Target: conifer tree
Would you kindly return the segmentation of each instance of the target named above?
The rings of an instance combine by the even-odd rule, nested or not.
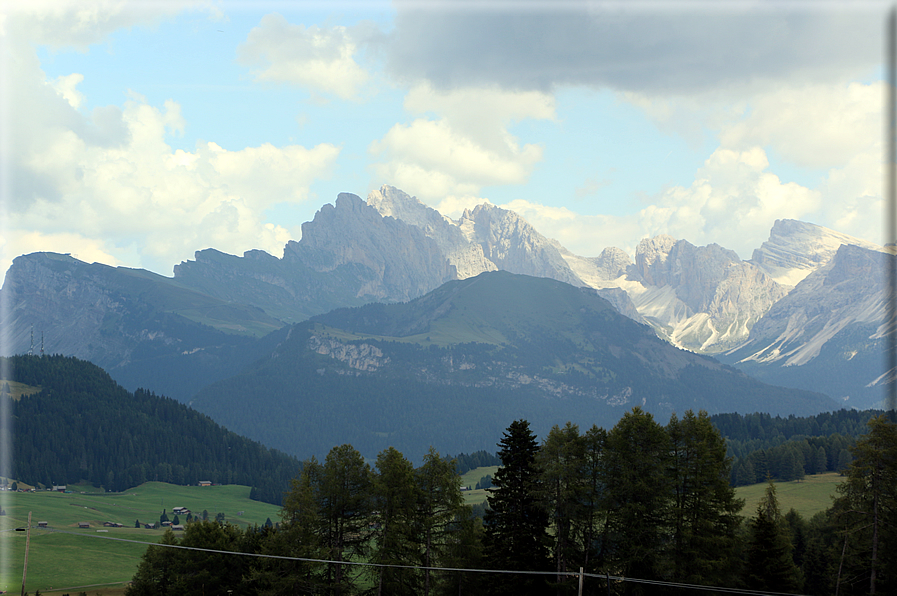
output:
[[[459,540],[459,534],[463,531],[462,522],[471,516],[470,507],[465,506],[458,479],[455,461],[443,458],[431,447],[424,457],[423,464],[416,472],[416,476],[420,498],[419,505],[419,518],[422,526],[423,566],[428,567],[435,566],[447,557],[449,549]],[[428,596],[433,586],[431,570],[425,570],[424,575],[423,595]],[[470,533],[476,530],[468,529]]]
[[[607,563],[620,570],[620,575],[652,580],[664,578],[667,574],[667,548],[670,529],[670,510],[672,499],[672,484],[668,470],[671,464],[671,449],[670,440],[664,428],[656,422],[650,414],[637,407],[624,415],[614,428],[608,432],[603,461],[602,477],[605,488],[602,498],[602,507],[607,516],[605,538],[609,552]],[[641,594],[647,589],[637,584],[625,584],[626,593]]]
[[[584,545],[580,538],[586,524],[587,506],[586,446],[584,438],[580,436],[578,427],[570,422],[562,429],[555,425],[550,431],[536,457],[540,473],[539,492],[540,501],[548,514],[553,536],[553,557],[557,575],[554,582],[559,583],[574,581],[567,576],[568,570],[575,570],[583,560],[584,554],[579,549]]]
[[[687,583],[710,585],[731,585],[737,563],[735,553],[737,545],[736,531],[740,523],[739,513],[745,502],[735,497],[735,492],[729,483],[731,459],[726,456],[726,442],[713,426],[707,413],[702,410],[697,416],[691,411],[687,411],[681,421],[673,414],[667,428],[672,448],[671,470],[673,487],[672,521],[673,525],[672,566],[674,579]]]
[[[503,435],[498,454],[502,464],[493,478],[493,487],[488,498],[489,507],[484,521],[485,535],[485,551],[488,564],[497,569],[545,571],[550,569],[548,546],[550,540],[547,533],[548,516],[537,500],[539,478],[535,462],[538,445],[527,421],[518,419],[510,425]],[[496,585],[494,593],[512,595],[545,593],[547,585],[540,575],[509,575],[503,577],[501,582]]]
[[[755,517],[750,522],[751,534],[747,555],[747,564],[745,570],[745,583],[749,588],[762,591],[785,592],[798,592],[803,584],[800,572],[794,563],[791,544],[786,523],[781,515],[776,495],[775,483],[769,478],[764,497],[760,500]]]
[[[897,587],[897,555],[894,551],[897,546],[897,426],[881,415],[868,421],[869,433],[858,440],[852,451],[853,458],[846,471],[847,480],[838,487],[840,496],[833,507],[842,531],[847,534],[847,568],[851,577],[863,577],[865,586],[863,591],[869,594],[892,593]]]
[[[372,560],[384,565],[413,566],[419,564],[419,550],[420,538],[418,534],[420,525],[417,513],[419,495],[413,465],[398,451],[391,446],[378,455],[373,486],[373,504],[377,529],[374,534]],[[378,567],[373,569],[377,595],[413,595],[418,593],[419,576],[414,570],[401,567]]]

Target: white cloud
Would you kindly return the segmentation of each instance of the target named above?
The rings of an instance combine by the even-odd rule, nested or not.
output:
[[[238,47],[239,62],[252,66],[265,65],[253,71],[257,80],[290,83],[311,90],[335,95],[344,99],[356,99],[371,76],[355,60],[359,45],[356,35],[362,36],[370,28],[364,27],[351,29],[343,26],[328,28],[289,24],[283,16],[275,13],[264,16],[259,26],[252,29],[246,41]]]
[[[214,16],[220,13],[207,0],[158,0],[153,2],[113,0],[31,0],[27,2],[5,3],[2,9],[7,13],[4,34],[27,40],[33,43],[54,48],[72,48],[83,52],[91,45],[103,41],[109,33],[139,25],[151,25],[164,18],[173,16],[186,10],[197,9],[207,12]]]
[[[821,205],[821,193],[793,183],[784,183],[774,174],[767,171],[769,163],[763,148],[755,147],[742,152],[721,148],[717,149],[697,172],[694,183],[688,188],[677,186],[664,191],[653,204],[639,212],[639,222],[645,236],[666,233],[678,238],[684,238],[695,244],[717,243],[734,250],[743,258],[750,258],[751,252],[765,240],[775,219],[780,218],[801,219],[818,212]]]
[[[410,189],[424,201],[433,202],[448,197],[474,197],[483,186],[498,184],[522,184],[526,182],[533,166],[542,159],[542,146],[535,144],[523,144],[509,132],[509,125],[524,119],[553,119],[555,115],[554,99],[548,95],[536,92],[509,92],[494,88],[477,89],[463,88],[451,91],[436,91],[427,85],[420,85],[410,90],[405,101],[405,109],[413,114],[435,114],[436,118],[418,117],[409,124],[396,124],[380,139],[370,144],[369,151],[379,162],[373,165],[375,177],[402,188]]]
[[[186,124],[176,101],[166,101],[163,108],[150,105],[136,93],[121,109],[111,106],[82,116],[64,96],[79,98],[78,77],[65,77],[53,87],[49,85],[34,58],[16,62],[20,76],[15,78],[13,126],[7,144],[19,150],[7,155],[14,182],[5,189],[7,217],[2,259],[7,263],[18,254],[35,249],[77,253],[102,262],[114,261],[169,274],[174,263],[191,257],[196,250],[211,246],[233,254],[256,248],[279,254],[290,235],[286,229],[263,221],[263,211],[276,203],[305,201],[311,182],[328,176],[340,150],[329,143],[307,148],[296,145],[278,147],[268,144],[230,152],[211,142],[198,142],[194,151],[173,150],[166,138],[183,130]]]
[[[590,257],[598,256],[604,248],[614,246],[622,249],[632,255],[640,238],[641,230],[636,217],[619,217],[602,215],[588,216],[580,214],[563,207],[548,206],[534,203],[521,199],[516,199],[500,207],[514,211],[523,217],[543,235],[556,240],[574,254]]]
[[[828,168],[845,164],[860,152],[871,150],[880,151],[882,139],[884,84],[879,81],[869,84],[854,82],[844,85],[839,84],[786,87],[751,97],[748,103],[750,113],[736,121],[723,124],[719,139],[723,147],[741,149],[753,146],[773,146],[780,157],[799,166],[814,168]]]
[[[84,96],[77,89],[77,85],[83,81],[83,75],[76,73],[59,77],[54,81],[50,83],[54,90],[68,102],[71,107],[77,110],[85,100]]]
[[[38,231],[30,230],[15,230],[0,237],[0,271],[6,271],[16,256],[37,252],[46,252],[69,253],[74,257],[88,263],[96,262],[112,266],[116,266],[122,263],[105,248],[102,240],[87,238],[77,233],[44,234]]]

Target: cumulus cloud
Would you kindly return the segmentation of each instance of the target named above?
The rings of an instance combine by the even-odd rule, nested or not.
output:
[[[872,83],[822,84],[789,86],[750,97],[749,112],[744,117],[721,125],[720,141],[723,146],[736,149],[753,146],[773,146],[781,157],[800,166],[815,168],[827,168],[846,163],[860,152],[871,150],[880,151],[882,140],[882,105],[884,94],[884,83],[879,81]]]
[[[721,148],[716,150],[698,171],[694,182],[687,188],[679,186],[668,189],[656,198],[655,204],[645,207],[639,214],[639,223],[647,236],[666,233],[678,238],[684,238],[696,244],[718,243],[739,253],[742,258],[749,258],[752,251],[765,240],[775,219],[782,218],[800,219],[817,213],[821,205],[821,196],[819,192],[794,183],[784,183],[774,174],[766,170],[770,164],[763,148],[755,147],[742,152]]]
[[[245,65],[255,68],[253,72],[256,80],[288,83],[317,92],[334,95],[344,99],[356,99],[371,76],[356,61],[360,43],[374,32],[371,26],[363,25],[350,28],[339,26],[328,28],[290,24],[281,14],[270,14],[263,17],[259,25],[251,30],[246,41],[238,47],[238,60]]]
[[[118,261],[168,274],[173,263],[192,257],[194,251],[211,246],[235,254],[255,247],[277,254],[290,237],[289,229],[264,222],[263,210],[279,203],[305,201],[312,181],[329,176],[340,149],[327,143],[308,148],[297,145],[278,147],[268,144],[228,152],[213,142],[198,142],[194,151],[173,150],[167,139],[186,127],[178,103],[168,100],[161,109],[135,94],[120,108],[112,106],[83,115],[72,107],[81,96],[77,89],[80,74],[48,82],[35,58],[13,61],[18,70],[13,93],[14,125],[9,132],[8,145],[18,151],[5,153],[13,181],[5,188],[7,216],[2,258],[7,265],[13,257],[33,248],[76,253],[103,262]],[[63,251],[66,241],[73,245]]]
[[[553,119],[555,114],[554,101],[551,96],[538,92],[511,92],[493,88],[464,88],[448,91],[435,90],[426,83],[410,89],[404,103],[405,110],[413,114],[436,114],[438,118],[420,117],[407,124],[396,124],[380,139],[370,144],[369,151],[379,161],[372,167],[378,179],[391,181],[398,187],[416,189],[415,193],[424,201],[471,198],[485,185],[525,183],[533,166],[542,159],[542,146],[535,144],[523,144],[508,130],[512,123],[525,119]]]
[[[186,10],[195,9],[204,11],[213,16],[221,14],[216,8],[205,0],[160,0],[152,2],[126,2],[122,0],[31,0],[27,2],[6,4],[2,7],[7,11],[7,21],[4,25],[4,35],[17,36],[26,36],[30,42],[55,48],[70,48],[83,51],[93,44],[103,41],[110,32],[138,25],[151,25],[164,18],[173,16]]]
[[[449,3],[398,2],[396,22],[389,45],[388,66],[394,77],[404,80],[426,79],[441,88],[498,84],[505,88],[549,90],[559,85],[583,85],[662,94],[688,94],[722,88],[745,88],[756,85],[774,86],[783,81],[833,81],[859,69],[871,69],[881,58],[883,7],[874,5],[846,6],[828,3],[821,8],[810,3],[789,3],[783,8],[769,1],[746,3],[601,3],[560,3],[560,8],[544,2],[487,2],[480,9],[471,3],[461,3],[460,9]]]
[[[582,215],[567,208],[542,205],[522,199],[517,199],[500,206],[520,214],[544,236],[555,239],[574,254],[590,257],[598,256],[604,248],[614,246],[634,255],[635,248],[643,232],[636,217],[621,217],[602,215]]]

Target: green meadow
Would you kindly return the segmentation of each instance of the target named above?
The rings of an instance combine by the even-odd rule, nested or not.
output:
[[[816,475],[806,476],[803,481],[775,482],[777,498],[781,512],[786,514],[792,507],[807,520],[817,513],[828,509],[832,504],[832,498],[837,495],[836,488],[844,478],[837,473],[827,473]],[[745,505],[742,514],[746,517],[754,517],[759,501],[764,495],[767,487],[766,482],[737,488],[736,493],[739,498],[745,499]]]
[[[267,519],[278,521],[279,507],[249,500],[249,487],[233,485],[205,487],[181,486],[152,482],[121,493],[102,493],[89,486],[70,486],[73,492],[68,494],[43,491],[32,493],[0,493],[0,507],[5,513],[0,519],[0,591],[19,592],[21,585],[26,533],[14,529],[26,526],[29,510],[32,514],[32,529],[29,551],[27,591],[34,591],[76,594],[81,591],[108,596],[120,594],[135,572],[147,543],[158,542],[163,530],[135,529],[135,522],[157,522],[164,508],[173,520],[172,507],[188,507],[197,516],[207,509],[210,519],[223,512],[226,521],[244,527],[264,524]],[[807,518],[829,507],[842,477],[834,473],[806,477],[804,481],[775,483],[781,511],[786,512],[792,507]],[[744,517],[752,516],[766,489],[765,483],[736,488],[738,497],[745,499]],[[475,486],[482,476],[495,473],[497,466],[474,469],[462,476],[462,485]],[[470,504],[484,502],[487,496],[485,489],[464,492],[465,501]],[[105,521],[123,523],[124,528],[103,528]],[[78,522],[89,522],[90,529],[78,529]],[[36,528],[40,521],[47,521],[48,529]]]
[[[482,467],[471,470],[461,476],[461,486],[475,487],[482,477],[487,475],[494,476],[499,467],[497,466],[492,466],[488,467]],[[463,491],[464,500],[465,504],[470,505],[483,503],[489,495],[485,489]]]
[[[223,512],[226,521],[242,527],[264,524],[269,517],[275,523],[279,518],[279,507],[249,500],[250,487],[235,485],[203,487],[174,485],[153,482],[119,493],[101,493],[91,487],[69,486],[74,491],[68,494],[43,491],[32,493],[0,493],[0,506],[7,514],[0,517],[0,591],[21,591],[26,532],[14,530],[27,525],[28,513],[32,512],[32,527],[29,550],[26,590],[30,592],[40,589],[42,593],[56,591],[113,594],[132,578],[147,544],[158,541],[164,530],[135,529],[135,521],[158,523],[163,508],[173,520],[172,507],[187,507],[197,516],[207,509],[210,519]],[[104,528],[105,521],[124,524],[124,528]],[[89,522],[90,529],[78,529],[79,522]],[[47,522],[48,529],[37,529],[38,522]]]

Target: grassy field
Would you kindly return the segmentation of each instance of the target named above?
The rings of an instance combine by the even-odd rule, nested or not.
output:
[[[466,486],[475,487],[482,477],[488,475],[494,476],[499,466],[492,466],[490,467],[482,467],[471,470],[461,476],[461,485]],[[484,488],[479,490],[463,491],[464,502],[469,505],[482,503],[486,500],[488,493]]]
[[[181,505],[200,515],[205,508],[212,519],[220,512],[225,514],[226,521],[243,527],[265,523],[267,518],[278,522],[279,507],[249,500],[250,487],[240,486],[185,487],[159,483],[148,483],[123,493],[105,494],[88,487],[71,487],[75,492],[68,494],[43,491],[32,493],[0,493],[0,506],[7,514],[0,517],[0,590],[20,592],[26,536],[26,532],[17,532],[14,528],[27,526],[28,512],[32,511],[32,527],[26,589],[30,592],[40,589],[42,593],[87,591],[91,595],[99,592],[105,596],[122,594],[123,586],[134,574],[147,543],[158,542],[163,530],[135,529],[135,520],[157,523],[164,507],[172,519],[171,508]],[[103,528],[104,521],[123,523],[124,528]],[[39,521],[47,521],[50,529],[36,529]],[[90,522],[90,529],[77,529],[78,522]]]
[[[776,493],[780,509],[784,513],[793,508],[806,519],[830,507],[832,503],[832,497],[836,495],[836,486],[844,479],[838,473],[829,473],[817,475],[808,476],[802,481],[776,482]],[[766,483],[736,488],[737,497],[745,499],[745,505],[742,514],[748,517],[754,516],[760,499],[765,495]]]
[[[243,527],[278,520],[279,507],[249,500],[249,487],[239,486],[187,487],[158,483],[148,483],[123,493],[105,494],[89,486],[71,487],[75,492],[67,494],[44,491],[33,493],[0,493],[0,506],[7,514],[0,517],[0,591],[20,591],[26,534],[14,530],[27,524],[28,512],[32,512],[32,529],[29,553],[27,591],[60,594],[84,591],[91,595],[120,596],[136,569],[147,544],[158,541],[163,531],[134,528],[135,521],[157,522],[163,508],[170,513],[174,506],[184,506],[199,514],[205,509],[211,518],[221,511],[227,521]],[[793,508],[807,518],[829,507],[837,485],[843,479],[835,473],[807,477],[804,481],[776,483],[777,494],[782,512]],[[737,488],[737,496],[745,499],[744,517],[752,516],[766,488],[765,483]],[[463,486],[473,486],[486,474],[494,475],[497,466],[474,469],[461,477]],[[485,489],[464,492],[465,503],[483,503],[487,495]],[[103,528],[104,521],[123,523],[124,528]],[[90,529],[77,529],[78,521],[91,523]],[[47,521],[50,529],[36,529],[39,521]]]
[[[843,479],[837,472],[818,475],[808,476],[800,482],[776,482],[776,488],[780,509],[784,513],[793,508],[807,519],[831,506],[832,498],[836,493],[835,488]],[[765,493],[766,482],[737,488],[736,493],[739,498],[745,499],[745,505],[741,515],[748,517],[754,516],[759,501]],[[462,486],[474,486],[485,474],[494,475],[498,468],[493,466],[473,469],[462,476]],[[464,491],[465,504],[481,504],[487,497],[487,490]]]

